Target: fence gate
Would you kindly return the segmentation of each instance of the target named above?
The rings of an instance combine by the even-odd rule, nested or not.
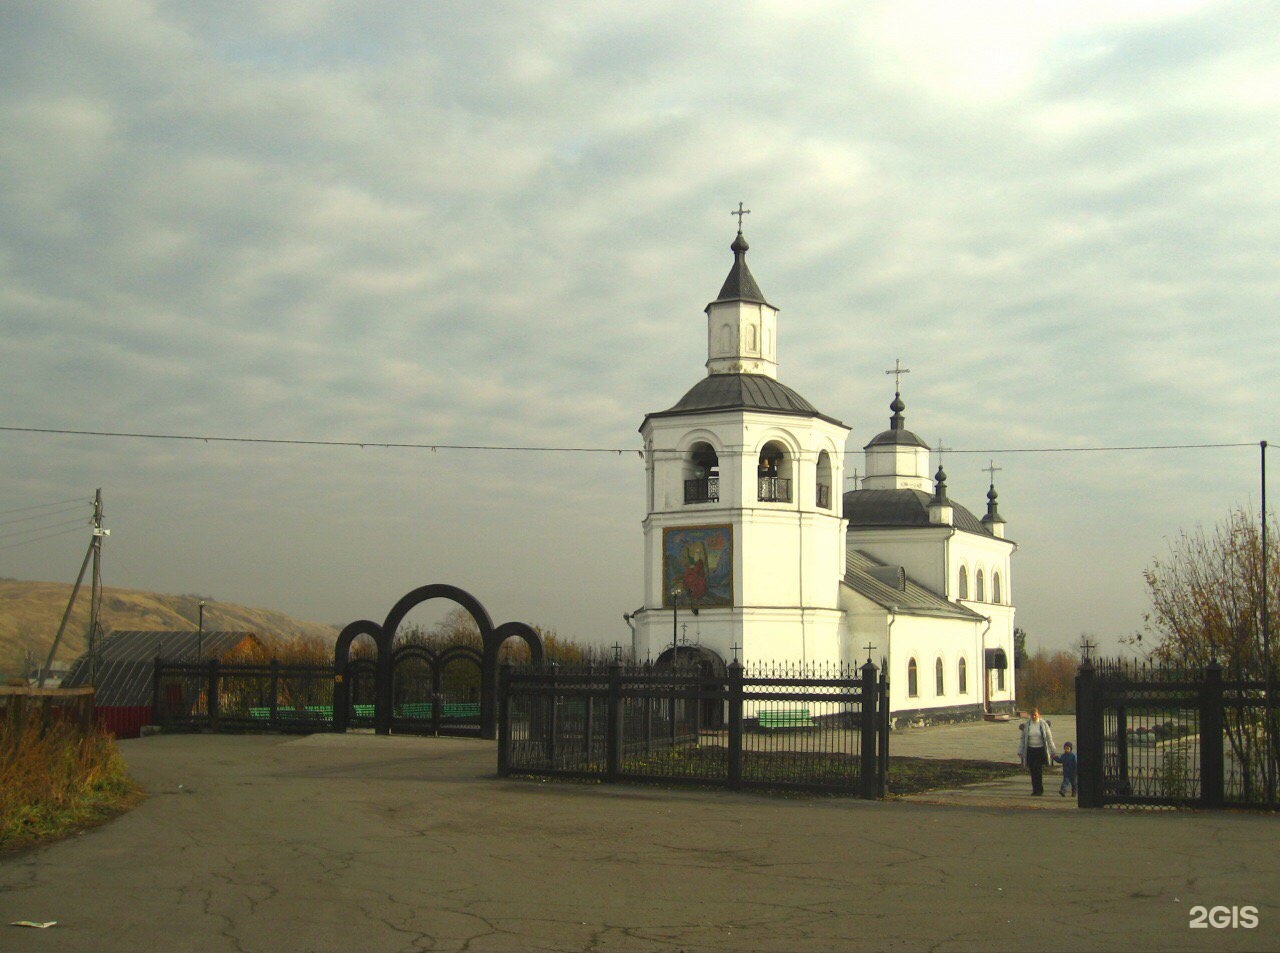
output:
[[[481,697],[483,658],[479,650],[463,645],[450,646],[437,653],[423,645],[409,644],[396,649],[392,656],[393,690],[392,731],[402,733],[479,737],[481,733]]]
[[[1280,806],[1276,795],[1278,739],[1275,710],[1268,700],[1265,681],[1225,678],[1217,662],[1200,669],[1136,666],[1120,662],[1095,664],[1086,658],[1077,675],[1077,725],[1081,807],[1101,807],[1109,804],[1235,807],[1274,809]]]

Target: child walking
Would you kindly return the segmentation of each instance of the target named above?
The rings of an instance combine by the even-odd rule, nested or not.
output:
[[[1053,756],[1053,761],[1062,765],[1062,781],[1059,792],[1060,796],[1065,796],[1069,785],[1072,796],[1077,796],[1077,759],[1071,741],[1063,744],[1063,754]]]

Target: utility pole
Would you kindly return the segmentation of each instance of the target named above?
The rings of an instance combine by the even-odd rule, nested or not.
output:
[[[42,689],[54,660],[55,654],[70,616],[91,557],[94,553],[98,537],[99,527],[95,524],[94,536],[87,550],[67,605],[43,668],[40,673],[37,686]],[[101,490],[99,489],[95,497],[95,518],[100,520],[101,504]]]
[[[94,525],[91,545],[93,556],[93,568],[90,610],[90,621],[88,647],[90,670],[90,684],[96,685],[97,661],[96,651],[100,620],[100,610],[102,594],[101,587],[101,559],[102,539],[110,533],[102,528],[103,506],[102,491],[99,487],[95,492],[94,509]]]

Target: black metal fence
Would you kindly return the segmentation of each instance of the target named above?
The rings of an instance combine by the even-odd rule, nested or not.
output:
[[[499,682],[499,774],[553,775],[610,780],[640,780],[836,791],[874,798],[884,794],[887,742],[887,684],[872,663],[856,668],[777,667],[747,671],[736,661],[720,676],[699,669],[613,666],[574,669],[501,667]]]
[[[153,671],[152,723],[172,728],[220,730],[242,730],[263,729],[309,732],[333,730],[333,671],[330,665],[292,665],[273,661],[267,664],[221,664],[217,659],[204,663],[180,663],[157,659]]]
[[[331,665],[268,663],[264,664],[184,663],[157,659],[153,669],[152,722],[170,728],[238,731],[259,729],[299,732],[340,731],[348,727],[374,727],[376,705],[375,666],[371,660],[353,660],[348,666],[347,718],[335,718],[335,673]],[[391,725],[394,733],[478,736],[480,732],[479,664],[474,665],[474,679],[467,680],[470,668],[449,657],[434,669],[407,655],[393,670],[394,685]]]
[[[1214,662],[1200,670],[1084,661],[1077,677],[1077,727],[1081,807],[1100,807],[1108,804],[1175,805],[1276,809],[1280,748],[1275,705],[1275,686],[1261,680],[1224,679],[1222,668]]]

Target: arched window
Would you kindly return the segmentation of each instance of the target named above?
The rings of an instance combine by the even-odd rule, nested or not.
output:
[[[1002,602],[1001,578],[999,572],[993,572],[992,579],[992,601],[998,604]]]
[[[758,499],[763,502],[791,502],[791,462],[783,445],[776,441],[769,441],[761,450],[758,463]]]
[[[692,445],[686,456],[684,468],[684,504],[715,502],[719,501],[719,488],[718,457],[714,448],[706,442],[699,442]]]
[[[824,450],[819,453],[817,465],[816,486],[816,505],[820,508],[831,509],[831,492],[832,480],[830,455]]]
[[[984,601],[984,577],[982,569],[977,569],[975,579],[975,597],[976,601]]]
[[[908,665],[908,696],[913,697],[918,697],[918,673],[916,659],[910,658]]]
[[[753,353],[757,347],[757,333],[754,325],[748,325],[746,339],[746,350]]]
[[[937,657],[935,665],[936,696],[941,696],[945,694],[944,671],[944,667],[942,657]]]
[[[733,328],[728,324],[723,324],[720,330],[720,350],[722,354],[731,354],[733,350]]]
[[[962,565],[959,570],[958,595],[959,599],[968,599],[968,574],[967,567]]]
[[[967,694],[967,664],[965,658],[961,657],[958,662],[958,694]]]

